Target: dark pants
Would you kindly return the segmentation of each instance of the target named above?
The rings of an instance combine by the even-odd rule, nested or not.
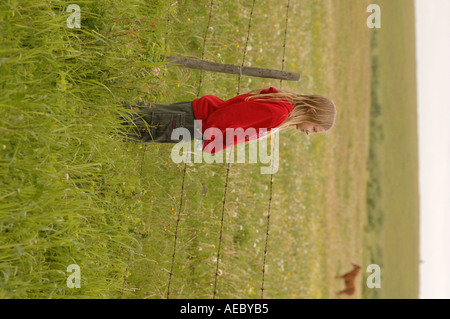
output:
[[[196,137],[201,139],[202,135],[198,132],[194,135],[197,128],[194,115],[191,100],[184,102],[180,102],[169,105],[155,104],[148,105],[142,102],[136,102],[135,105],[130,105],[126,102],[124,106],[134,111],[129,113],[132,123],[127,120],[124,124],[128,124],[129,129],[126,135],[127,139],[138,142],[176,143],[187,139],[180,136],[175,136],[175,139],[171,139],[172,131],[178,128],[185,128],[189,131],[191,141]]]

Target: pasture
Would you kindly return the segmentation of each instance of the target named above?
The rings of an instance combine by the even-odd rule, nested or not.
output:
[[[334,298],[343,285],[333,277],[351,269],[351,261],[365,266],[375,262],[382,267],[382,289],[364,289],[367,273],[362,271],[354,298],[417,297],[418,275],[418,212],[417,193],[417,161],[415,119],[413,44],[412,1],[382,2],[383,26],[376,33],[366,26],[368,1],[291,1],[287,12],[286,2],[256,1],[252,11],[253,1],[199,1],[136,0],[130,1],[83,1],[81,29],[69,29],[66,25],[68,0],[51,5],[29,1],[1,3],[1,62],[0,209],[0,298],[167,298],[170,271],[170,298],[226,298],[260,298],[270,200],[270,219],[264,280],[264,298]],[[280,132],[279,169],[273,176],[260,173],[261,163],[174,163],[170,157],[172,145],[125,143],[118,137],[120,101],[143,101],[168,104],[211,94],[227,99],[258,87],[278,86],[306,94],[320,94],[331,98],[339,108],[335,127],[325,134],[304,135],[291,128]],[[243,77],[180,68],[163,63],[167,54],[224,63],[262,67],[301,73],[300,82]],[[81,266],[81,289],[68,289],[66,267],[72,263]],[[394,84],[406,86],[397,92],[390,89]],[[395,102],[397,117],[388,112]],[[408,143],[398,135],[404,131]],[[374,114],[374,100],[380,107]]]

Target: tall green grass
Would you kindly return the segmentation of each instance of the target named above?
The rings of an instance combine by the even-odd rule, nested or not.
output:
[[[194,163],[187,166],[181,213],[179,209],[184,164],[170,161],[170,144],[141,145],[123,142],[118,135],[120,102],[137,100],[167,104],[192,99],[199,95],[214,94],[226,100],[237,94],[237,76],[203,71],[203,83],[198,92],[200,71],[164,66],[165,55],[201,58],[206,33],[205,60],[241,65],[252,0],[214,2],[210,28],[206,34],[210,0],[90,1],[77,2],[81,8],[81,29],[69,29],[66,25],[68,1],[40,2],[30,0],[1,3],[0,113],[0,296],[4,298],[166,298],[176,221],[180,215],[178,239],[170,297],[212,298],[227,164]],[[333,298],[342,285],[333,277],[345,270],[350,261],[361,261],[362,227],[367,141],[369,74],[370,69],[368,31],[360,14],[365,12],[365,3],[311,1],[291,2],[286,48],[286,71],[301,72],[302,81],[294,83],[283,82],[283,87],[294,91],[327,95],[338,103],[337,126],[329,134],[306,137],[292,129],[280,133],[280,167],[273,180],[269,245],[265,283],[265,298]],[[231,164],[225,211],[221,258],[219,262],[218,298],[259,298],[260,291],[269,191],[270,176],[260,174],[261,164]],[[260,0],[255,7],[245,65],[281,69],[286,2]],[[281,84],[276,80],[242,77],[241,91]],[[68,289],[66,267],[77,263],[81,268],[81,289]]]
[[[116,134],[119,123],[117,103],[123,100],[154,100],[160,98],[162,72],[158,72],[165,53],[164,36],[167,31],[166,17],[170,9],[169,1],[86,1],[78,2],[81,8],[81,29],[69,29],[65,23],[70,14],[65,10],[72,1],[8,1],[0,4],[0,199],[0,298],[47,298],[80,297],[115,298],[122,294],[123,281],[132,252],[140,249],[139,239],[149,235],[145,225],[136,213],[143,209],[138,199],[145,190],[140,187],[139,170],[136,164],[138,146],[123,144]],[[78,264],[81,269],[81,288],[68,289],[66,267],[71,264]]]

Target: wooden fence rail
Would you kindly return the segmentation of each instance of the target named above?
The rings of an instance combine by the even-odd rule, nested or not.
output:
[[[290,81],[300,81],[300,74],[292,72],[270,69],[254,67],[249,67],[227,64],[223,64],[188,58],[171,56],[167,56],[166,61],[173,63],[180,67],[196,69],[208,71],[241,75],[256,77],[269,78]]]

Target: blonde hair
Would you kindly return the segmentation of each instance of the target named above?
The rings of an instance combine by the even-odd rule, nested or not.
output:
[[[247,100],[253,99],[258,100],[264,100],[281,101],[293,104],[294,108],[290,113],[285,121],[277,127],[279,130],[302,123],[308,123],[322,126],[327,131],[333,127],[336,115],[336,108],[333,102],[327,98],[319,95],[302,95],[287,90],[277,89],[278,93],[260,94],[261,89],[248,92],[249,96],[244,99]]]

